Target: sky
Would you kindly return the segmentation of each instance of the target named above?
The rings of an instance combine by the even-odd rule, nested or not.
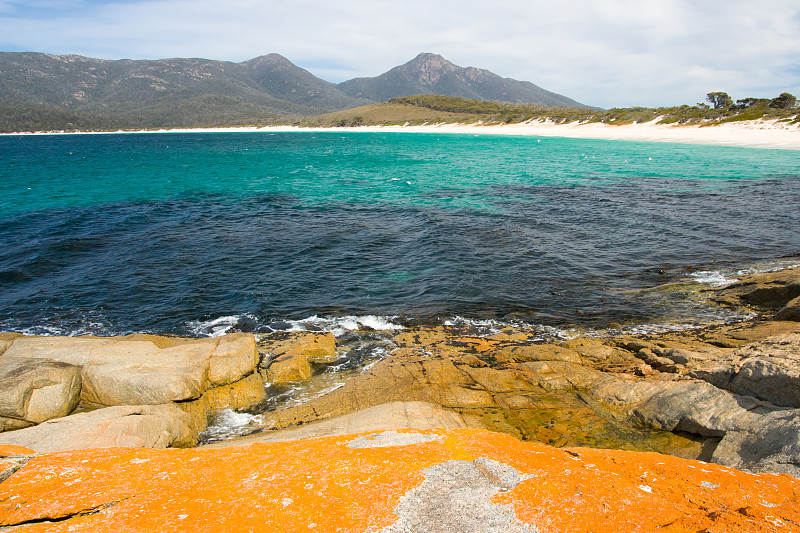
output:
[[[439,53],[457,65],[483,68],[505,77],[525,80],[590,105],[609,107],[691,105],[703,100],[709,91],[726,91],[735,99],[747,97],[773,97],[786,90],[800,97],[800,3],[796,0],[547,0],[501,0],[487,1],[419,0],[0,0],[0,51],[31,51],[112,59],[155,59],[169,57],[198,57],[238,62],[269,53],[278,53],[323,79],[337,83],[354,77],[375,76],[408,61],[421,52]]]

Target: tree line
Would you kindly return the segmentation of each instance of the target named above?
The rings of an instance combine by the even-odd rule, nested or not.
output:
[[[792,109],[797,107],[797,98],[788,92],[784,92],[772,99],[766,98],[756,98],[750,97],[742,99],[738,99],[735,104],[727,92],[709,92],[706,97],[708,104],[702,103],[698,103],[698,107],[703,107],[708,108],[710,104],[715,109],[743,110],[750,107],[757,106],[768,107],[774,109]]]

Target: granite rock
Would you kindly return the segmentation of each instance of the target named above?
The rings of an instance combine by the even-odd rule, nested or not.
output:
[[[92,448],[131,447],[163,448],[171,446],[193,446],[196,442],[196,434],[190,430],[190,416],[173,405],[145,405],[141,406],[115,406],[46,421],[36,426],[0,434],[0,445],[24,446],[39,452],[51,452]]]
[[[176,339],[147,336],[99,338],[93,337],[15,337],[2,358],[13,357],[34,360],[50,359],[80,367],[82,380],[81,399],[92,404],[104,406],[125,405],[160,404],[173,401],[185,401],[199,399],[205,390],[239,380],[255,371],[258,357],[252,334],[233,334],[217,338],[201,339]]]
[[[80,368],[71,364],[48,360],[33,360],[4,355],[0,360],[0,417],[8,418],[36,424],[49,419],[66,416],[74,409],[80,398],[81,385]]]

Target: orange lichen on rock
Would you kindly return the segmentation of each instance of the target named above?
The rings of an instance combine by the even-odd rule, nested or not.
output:
[[[23,446],[11,445],[0,445],[0,457],[3,457],[19,455],[28,455],[35,454],[35,451]]]
[[[167,532],[273,531],[462,531],[459,520],[474,519],[479,523],[510,524],[504,531],[576,532],[679,531],[800,531],[800,480],[784,475],[753,475],[720,466],[649,453],[583,449],[562,450],[539,444],[521,442],[507,435],[469,429],[423,431],[409,430],[213,449],[105,449],[38,455],[0,484],[0,526],[22,525],[17,531],[71,531],[94,532],[154,531]],[[464,496],[443,498],[441,508],[432,507],[424,500],[445,491]],[[474,512],[462,507],[476,505]],[[416,530],[414,524],[428,524]]]

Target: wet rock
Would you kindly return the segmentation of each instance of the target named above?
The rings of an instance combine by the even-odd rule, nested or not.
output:
[[[749,474],[716,465],[655,454],[580,448],[558,449],[536,443],[521,442],[507,435],[467,429],[374,433],[202,450],[150,450],[134,449],[88,450],[32,457],[0,485],[0,527],[25,525],[26,531],[73,530],[102,532],[173,530],[207,532],[259,530],[270,531],[492,531],[515,531],[570,532],[675,531],[776,532],[792,531],[800,521],[800,481],[789,476]],[[353,443],[374,444],[354,448]]]
[[[800,321],[800,296],[790,301],[781,309],[776,313],[775,318],[776,320],[789,321]]]
[[[719,290],[713,298],[715,302],[731,305],[745,305],[763,309],[776,310],[786,306],[788,302],[800,296],[800,267],[779,271],[749,275],[734,283]]]
[[[266,361],[267,369],[267,379],[270,383],[281,384],[308,379],[311,375],[311,363],[332,363],[337,359],[335,339],[332,333],[297,332],[282,332],[273,336],[264,342],[264,347],[270,359]]]
[[[80,368],[71,364],[48,360],[33,360],[4,355],[0,360],[0,417],[19,420],[23,422],[36,424],[54,418],[66,416],[74,409],[80,398],[81,385]],[[15,425],[9,421],[8,426]],[[18,429],[13,426],[8,429]]]
[[[50,452],[93,448],[130,447],[164,448],[170,446],[193,446],[196,442],[196,434],[190,430],[190,417],[174,405],[119,406],[106,408],[47,421],[33,427],[0,434],[0,444],[5,445],[23,446],[41,452]]]
[[[311,367],[306,357],[302,352],[296,351],[289,351],[289,352],[279,355],[272,359],[267,369],[266,379],[269,383],[278,384],[282,384],[309,379],[311,375]]]

